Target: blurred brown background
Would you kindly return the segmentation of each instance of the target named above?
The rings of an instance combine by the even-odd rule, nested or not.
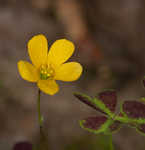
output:
[[[118,90],[118,100],[136,100],[145,95],[145,91],[141,82],[145,73],[145,0],[56,0],[0,0],[0,150],[11,150],[14,144],[19,141],[23,141],[27,140],[33,143],[38,143],[39,139],[39,130],[37,118],[37,106],[36,102],[37,98],[37,88],[35,85],[22,80],[17,71],[17,62],[21,59],[28,60],[27,45],[28,40],[33,36],[40,33],[44,34],[47,38],[50,46],[56,39],[66,38],[74,42],[76,46],[76,51],[71,60],[78,61],[83,65],[84,69],[83,75],[78,81],[70,83],[60,83],[60,91],[54,96],[49,96],[42,93],[41,102],[41,109],[45,119],[44,125],[45,127],[45,132],[48,136],[49,145],[51,150],[93,150],[91,143],[97,141],[96,136],[85,131],[79,127],[78,120],[85,118],[92,114],[97,114],[93,110],[81,103],[74,97],[72,93],[78,91],[94,96],[98,92],[104,89],[112,88]],[[112,137],[117,150],[141,150],[145,149],[145,139],[142,135],[137,134],[135,130],[124,127],[121,131]],[[96,149],[100,150],[96,145]]]

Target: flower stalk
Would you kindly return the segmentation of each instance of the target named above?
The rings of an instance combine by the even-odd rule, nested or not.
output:
[[[40,98],[41,92],[39,88],[38,92],[38,96],[37,107],[38,111],[37,109],[38,113],[38,118],[40,129],[42,128],[43,122],[43,116],[41,115],[40,106]]]

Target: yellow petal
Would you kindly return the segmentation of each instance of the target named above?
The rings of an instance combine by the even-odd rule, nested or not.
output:
[[[37,84],[41,91],[42,91],[47,94],[52,95],[53,95],[58,92],[59,88],[59,87],[55,81],[56,80],[47,79],[49,80],[39,80]]]
[[[40,34],[41,35],[34,36],[30,41],[29,39],[28,46],[28,52],[31,60],[33,64],[37,67],[38,67],[42,64],[45,64],[47,61],[47,57],[48,47],[47,40],[45,36]]]
[[[23,79],[31,82],[37,82],[39,78],[37,70],[33,65],[28,62],[24,61],[19,61],[18,64],[18,70],[20,74]]]
[[[65,39],[61,39],[56,41],[55,41],[50,48],[49,52],[48,53],[48,64],[52,63],[52,64],[57,66],[63,63],[69,59],[72,55],[74,51],[74,47],[75,48],[73,43]]]
[[[63,64],[55,71],[56,76],[55,74],[55,78],[56,80],[69,81],[74,81],[78,79],[82,73],[82,67],[79,63],[75,62],[71,62]]]

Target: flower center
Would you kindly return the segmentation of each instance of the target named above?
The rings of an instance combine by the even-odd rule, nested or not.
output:
[[[53,68],[49,65],[45,64],[47,65],[41,65],[40,68],[40,79],[43,80],[47,80],[48,78],[52,78],[54,76],[54,72]]]

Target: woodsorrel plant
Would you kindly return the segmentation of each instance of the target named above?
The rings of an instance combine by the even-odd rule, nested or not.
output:
[[[48,46],[46,37],[41,34],[33,37],[28,43],[28,51],[32,64],[28,62],[22,60],[18,62],[18,69],[20,74],[23,79],[32,82],[36,83],[38,87],[38,96],[37,103],[38,117],[40,129],[40,134],[44,142],[48,139],[45,140],[45,136],[42,129],[43,125],[43,118],[40,111],[40,97],[41,91],[49,95],[54,95],[59,91],[59,87],[55,80],[59,80],[67,82],[78,80],[77,79],[81,76],[82,72],[82,67],[79,63],[75,62],[70,62],[64,63],[69,59],[73,53],[75,48],[73,43],[65,39],[61,39],[54,42],[48,52]],[[125,124],[130,125],[128,126],[135,128],[138,132],[145,136],[145,98],[141,98],[139,102],[134,100],[130,101],[125,101],[120,105],[120,109],[118,113],[116,113],[117,99],[117,95],[115,90],[106,90],[101,92],[95,97],[91,97],[87,95],[79,93],[74,94],[79,100],[101,113],[102,115],[92,116],[80,121],[80,126],[84,129],[96,134],[104,133],[103,134],[109,135],[110,146],[110,150],[113,150],[114,148],[112,144],[112,134],[116,132]],[[15,150],[22,149],[32,149],[32,145],[28,142],[21,142],[16,144],[14,148]],[[47,149],[46,143],[41,146],[35,149]],[[145,80],[142,81],[145,87]]]

